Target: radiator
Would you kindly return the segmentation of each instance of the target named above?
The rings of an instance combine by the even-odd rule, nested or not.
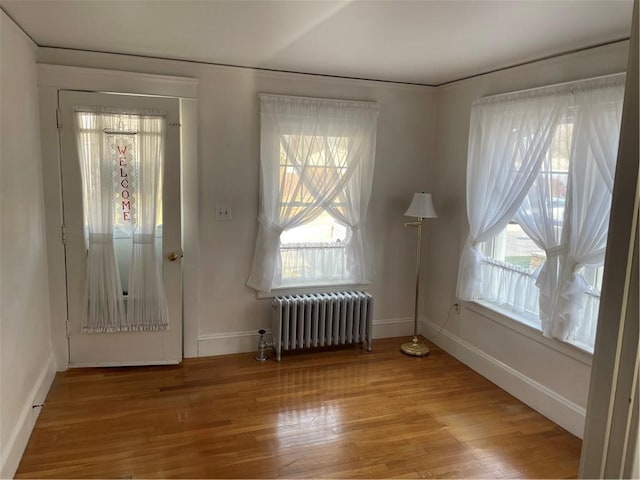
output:
[[[282,351],[298,349],[366,342],[368,351],[372,350],[372,333],[373,297],[368,292],[338,292],[334,293],[305,294],[280,296],[274,297],[272,305],[274,310],[272,325],[273,342],[277,361],[280,361]]]

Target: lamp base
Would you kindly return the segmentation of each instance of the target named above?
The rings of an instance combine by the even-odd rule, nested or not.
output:
[[[407,355],[420,357],[425,356],[429,354],[429,348],[425,344],[418,342],[418,340],[415,336],[412,341],[405,343],[401,345],[401,351]]]

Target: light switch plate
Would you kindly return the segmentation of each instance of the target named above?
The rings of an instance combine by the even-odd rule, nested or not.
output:
[[[216,209],[216,220],[219,221],[228,221],[232,219],[231,212],[231,208],[228,206],[217,206]]]

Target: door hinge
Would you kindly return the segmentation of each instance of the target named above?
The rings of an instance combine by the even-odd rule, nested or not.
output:
[[[63,245],[66,245],[66,239],[67,241],[66,232],[66,227],[65,225],[61,225],[61,238]]]
[[[70,323],[68,317],[66,320],[66,334],[67,338],[70,338]]]
[[[56,121],[57,129],[61,129],[62,127],[61,113],[60,109],[56,109]]]

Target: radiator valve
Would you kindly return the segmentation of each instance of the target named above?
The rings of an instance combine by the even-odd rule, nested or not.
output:
[[[258,350],[256,360],[260,362],[263,362],[267,360],[266,351],[268,345],[264,337],[266,332],[263,328],[258,331],[259,336],[258,345]]]

